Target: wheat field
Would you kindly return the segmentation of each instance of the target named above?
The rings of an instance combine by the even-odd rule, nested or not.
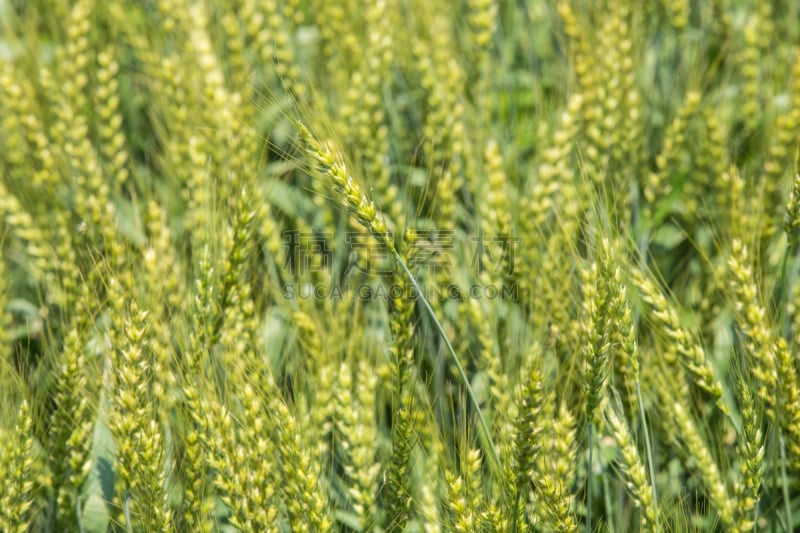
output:
[[[259,532],[800,531],[800,4],[792,0],[138,0],[0,0],[0,532]]]

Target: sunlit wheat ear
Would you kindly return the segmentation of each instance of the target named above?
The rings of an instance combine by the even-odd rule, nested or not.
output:
[[[357,220],[364,227],[382,244],[386,246],[391,252],[395,250],[394,244],[389,234],[388,229],[382,215],[378,212],[374,204],[352,176],[348,174],[347,168],[341,157],[330,146],[320,142],[301,124],[296,124],[307,154],[315,164],[314,172],[326,179],[329,185],[345,207]]]

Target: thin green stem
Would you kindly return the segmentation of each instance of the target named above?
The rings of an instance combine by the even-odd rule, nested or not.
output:
[[[490,458],[495,465],[500,474],[502,471],[502,465],[487,424],[481,410],[475,394],[471,386],[467,375],[441,323],[436,316],[415,278],[396,249],[392,248],[395,258],[407,276],[420,300],[433,321],[438,332],[447,349],[447,350],[455,365],[464,384],[468,397],[473,405],[479,421],[481,431],[488,445]],[[508,490],[506,481],[503,477],[504,483],[504,488]]]

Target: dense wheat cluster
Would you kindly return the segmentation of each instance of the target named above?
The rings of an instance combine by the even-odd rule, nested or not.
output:
[[[794,0],[630,0],[0,0],[0,532],[462,531],[794,531],[800,527],[800,177],[797,166],[800,131],[800,8]]]

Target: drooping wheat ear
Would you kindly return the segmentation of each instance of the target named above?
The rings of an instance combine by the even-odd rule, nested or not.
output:
[[[377,210],[374,204],[364,192],[361,187],[349,173],[342,159],[330,144],[325,145],[318,141],[301,123],[297,125],[302,140],[305,144],[307,154],[315,164],[315,172],[324,177],[344,206],[366,230],[370,232],[377,240],[391,251],[395,250],[393,241],[389,235],[387,226],[382,216]]]
[[[722,386],[710,363],[706,358],[705,350],[689,331],[683,327],[675,307],[666,297],[651,278],[638,269],[634,269],[632,273],[634,282],[639,289],[643,299],[651,309],[650,317],[669,340],[665,353],[667,364],[679,363],[684,370],[688,372],[696,386],[710,394],[716,400],[716,404],[724,414],[730,414],[728,409],[722,398]]]
[[[457,369],[470,401],[475,409],[483,436],[488,444],[487,450],[492,461],[499,471],[503,468],[495,445],[468,376],[445,331],[406,262],[397,249],[382,216],[358,183],[348,172],[342,158],[331,144],[324,145],[317,140],[305,126],[297,122],[296,126],[299,132],[307,154],[315,164],[313,171],[328,183],[341,203],[367,231],[371,233],[377,241],[388,249],[407,277],[424,308],[431,318],[451,358]]]
[[[754,529],[762,479],[762,471],[765,450],[763,436],[760,428],[761,424],[761,419],[755,405],[755,400],[751,392],[751,387],[745,383],[740,383],[737,389],[741,406],[742,430],[738,437],[739,469],[740,476],[736,481],[734,487],[735,496],[737,501],[737,513],[734,531],[750,531]]]
[[[620,416],[615,408],[610,403],[605,412],[606,418],[609,424],[611,436],[615,441],[621,457],[621,467],[620,472],[626,487],[632,498],[636,507],[641,509],[641,527],[643,531],[656,530],[657,510],[653,497],[653,491],[645,472],[645,468],[626,422]]]

